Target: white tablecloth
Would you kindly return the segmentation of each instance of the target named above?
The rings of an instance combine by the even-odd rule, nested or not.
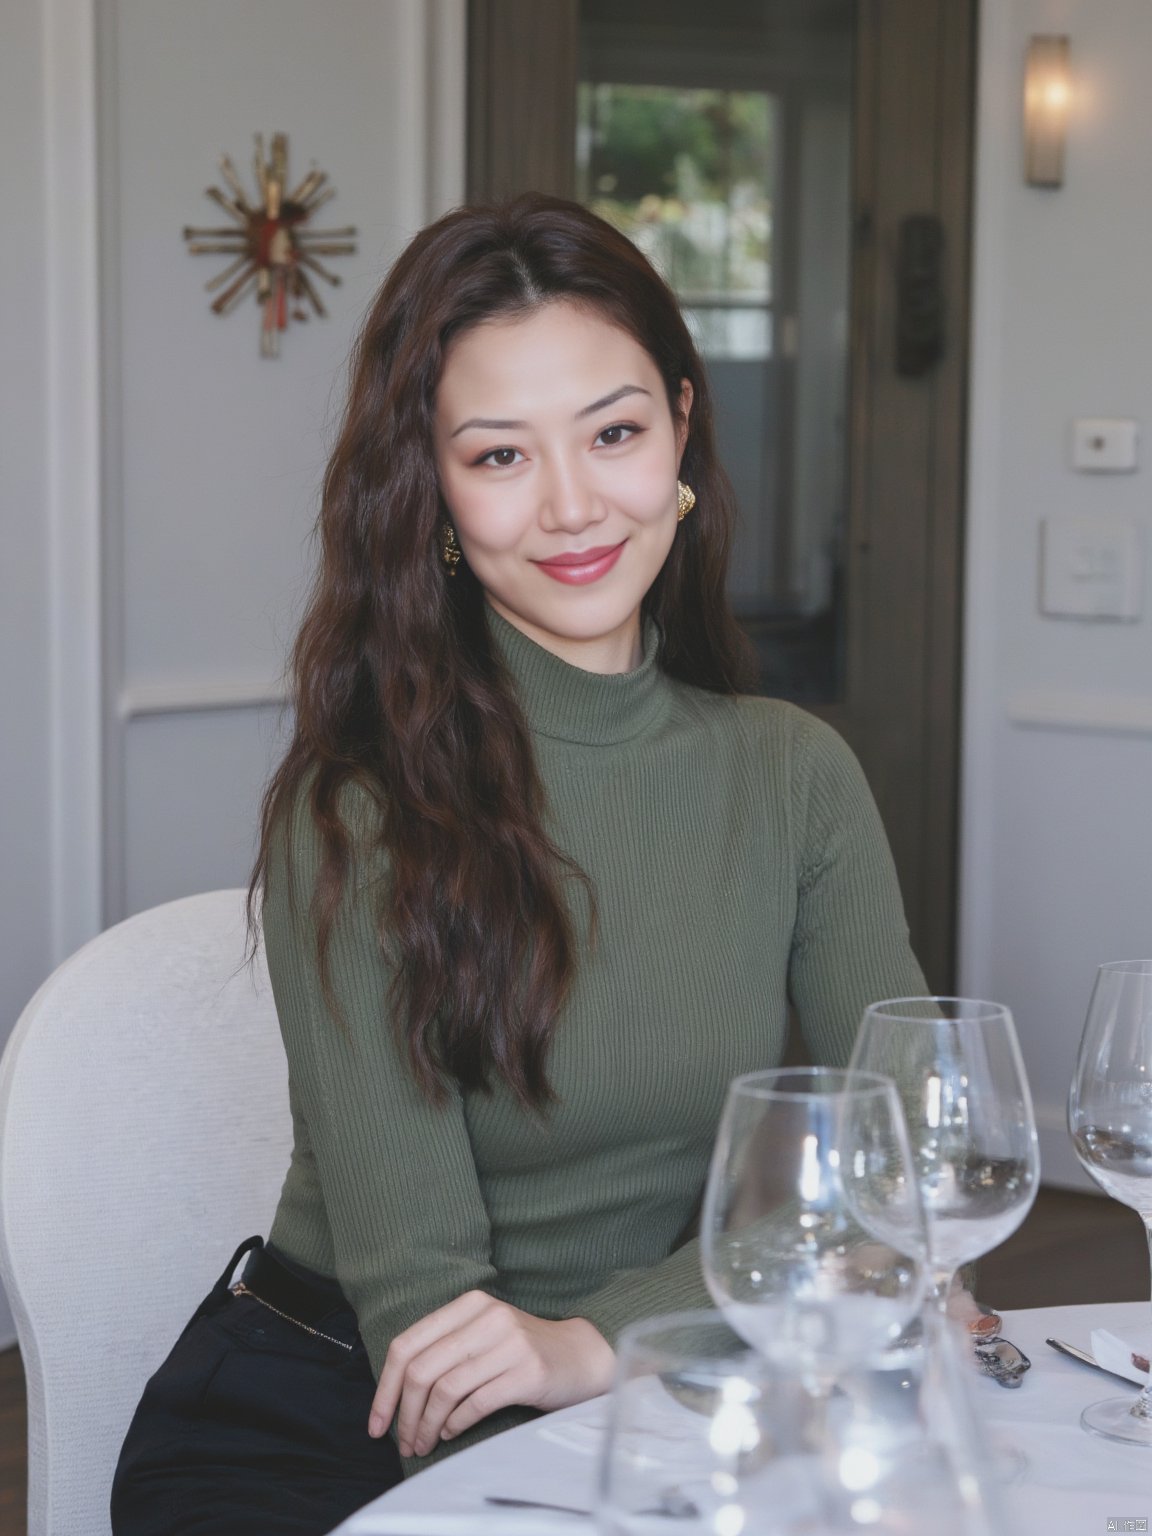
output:
[[[1139,1388],[1070,1360],[1045,1345],[1049,1336],[1089,1349],[1091,1329],[1104,1328],[1122,1336],[1147,1355],[1152,1348],[1152,1313],[1147,1302],[1022,1310],[1004,1315],[1004,1333],[1031,1358],[1032,1368],[1020,1389],[1009,1390],[977,1375],[973,1384],[988,1440],[1021,1451],[1022,1469],[1003,1495],[1008,1530],[1054,1536],[1107,1536],[1109,1529],[1124,1531],[1124,1520],[1146,1519],[1152,1533],[1152,1449],[1121,1446],[1085,1432],[1078,1421],[1083,1407],[1103,1397],[1138,1394]],[[576,1517],[485,1507],[486,1494],[512,1495],[591,1507],[605,1401],[597,1399],[548,1416],[458,1453],[383,1495],[340,1526],[334,1536],[555,1536],[589,1528],[589,1522]]]

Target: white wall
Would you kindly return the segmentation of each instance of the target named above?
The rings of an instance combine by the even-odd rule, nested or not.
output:
[[[106,791],[105,916],[106,921],[205,886],[246,882],[260,791],[280,748],[280,678],[313,561],[309,541],[320,481],[342,399],[349,342],[391,258],[434,211],[462,196],[462,14],[416,0],[184,0],[101,0],[102,204],[104,210],[105,424]],[[201,189],[219,181],[218,157],[228,151],[250,193],[254,131],[288,134],[290,177],[299,181],[313,163],[328,171],[337,194],[316,217],[317,228],[357,226],[357,254],[327,259],[341,286],[315,281],[330,315],[289,324],[276,361],[259,356],[257,303],[251,298],[226,317],[211,316],[203,285],[227,259],[186,254],[180,228],[228,223]],[[451,96],[439,99],[436,70]]]
[[[46,308],[46,146],[39,128],[44,116],[41,0],[5,0],[0,48],[0,183],[7,212],[7,238],[0,240],[0,718],[0,1041],[52,963],[50,867],[51,811],[49,800],[49,618]],[[11,1318],[0,1292],[0,1347],[13,1339]]]
[[[463,196],[464,0],[5,0],[0,12],[0,184],[13,226],[0,246],[0,704],[0,1046],[38,983],[76,946],[128,912],[189,892],[246,882],[260,789],[275,750],[281,673],[307,577],[307,541],[354,327],[391,259],[415,229]],[[330,261],[344,283],[323,293],[330,318],[291,325],[278,361],[260,359],[255,300],[223,319],[210,315],[203,284],[225,261],[186,254],[181,227],[225,222],[203,193],[227,150],[250,185],[253,132],[288,132],[291,170],[299,177],[315,159],[338,190],[317,223],[359,227],[357,255]],[[0,1294],[0,1348],[12,1340],[11,1321]]]
[[[982,22],[976,200],[976,253],[968,527],[961,990],[1006,1001],[1015,1011],[1037,1107],[1046,1179],[1089,1187],[1071,1152],[1064,1125],[1064,1103],[1096,966],[1104,960],[1152,955],[1152,586],[1137,624],[1044,618],[1038,608],[1038,534],[1044,516],[1120,514],[1139,523],[1147,548],[1152,509],[1152,165],[1152,9],[1145,0],[984,0]],[[1064,188],[1032,189],[1022,182],[1020,108],[1024,51],[1030,33],[1068,32],[1076,86]],[[1068,424],[1079,416],[1133,416],[1144,427],[1141,466],[1135,475],[1086,475],[1068,467]]]

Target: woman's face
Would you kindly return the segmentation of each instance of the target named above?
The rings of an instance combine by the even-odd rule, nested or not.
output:
[[[576,666],[605,673],[631,670],[641,661],[640,606],[669,553],[677,526],[676,481],[693,393],[687,379],[682,386],[683,423],[674,420],[657,366],[637,340],[588,309],[558,300],[521,317],[484,322],[459,336],[449,348],[436,400],[436,451],[442,493],[464,557],[497,612],[540,645]]]

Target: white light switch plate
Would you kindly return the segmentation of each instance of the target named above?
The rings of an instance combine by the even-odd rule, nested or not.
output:
[[[1139,431],[1136,420],[1116,418],[1082,418],[1073,421],[1071,453],[1073,469],[1089,472],[1129,472],[1137,470]]]
[[[1044,520],[1041,526],[1041,611],[1048,616],[1132,620],[1141,618],[1143,598],[1142,543],[1140,526],[1128,520],[1101,516],[1071,516]]]

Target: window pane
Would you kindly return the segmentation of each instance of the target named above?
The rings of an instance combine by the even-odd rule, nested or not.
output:
[[[709,369],[720,454],[736,489],[740,513],[730,579],[732,601],[760,656],[762,691],[802,701],[831,702],[841,696],[844,625],[843,554],[848,498],[847,453],[852,94],[855,0],[710,0],[706,14],[687,0],[581,0],[582,60],[577,146],[577,184],[581,198],[635,241],[672,284]]]
[[[579,196],[636,242],[688,305],[737,296],[766,304],[771,299],[771,248],[775,126],[774,101],[766,93],[683,89],[639,85],[583,84],[580,91],[577,165]]]
[[[742,307],[712,308],[699,305],[682,310],[694,341],[703,355],[715,359],[765,359],[770,356],[772,343],[772,316],[767,309],[754,309]]]

